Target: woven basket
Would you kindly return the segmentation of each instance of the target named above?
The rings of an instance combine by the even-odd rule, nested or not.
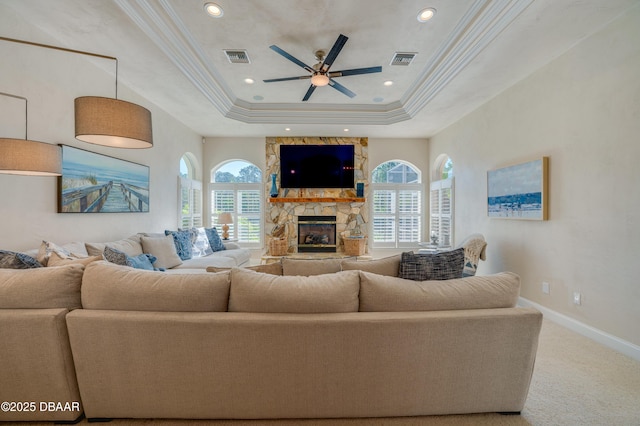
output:
[[[269,244],[269,249],[270,255],[275,256],[283,256],[287,254],[288,250],[288,241],[285,239],[272,239]]]

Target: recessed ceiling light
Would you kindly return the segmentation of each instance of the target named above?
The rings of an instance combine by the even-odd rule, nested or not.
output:
[[[285,131],[287,131],[287,132],[291,130],[291,129],[287,127],[286,129],[285,127]]]
[[[385,86],[389,86],[393,85],[393,81],[389,80],[386,81],[382,84]]]
[[[345,132],[349,132],[349,130],[350,129],[346,128],[342,130]]]
[[[432,18],[436,13],[436,9],[432,8],[425,8],[419,12],[417,16],[417,20],[422,23],[426,22]]]
[[[214,3],[205,3],[204,5],[204,9],[206,13],[210,16],[215,18],[219,18],[223,16],[224,12],[222,8],[218,5]]]
[[[245,78],[244,81],[246,84],[253,84],[254,82],[254,80],[250,78]]]

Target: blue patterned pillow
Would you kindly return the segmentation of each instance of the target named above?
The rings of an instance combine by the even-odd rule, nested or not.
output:
[[[206,235],[208,239],[211,248],[214,252],[223,250],[227,250],[223,243],[215,227],[213,228],[205,228]]]
[[[0,250],[0,268],[15,269],[26,269],[42,267],[44,266],[34,258],[23,253],[8,251],[4,250]]]
[[[193,258],[192,248],[191,235],[190,231],[173,231],[165,230],[165,235],[172,235],[176,249],[177,253],[181,260],[187,260]]]
[[[121,251],[106,246],[103,254],[105,259],[110,262],[119,265],[132,267],[137,269],[154,270],[164,271],[164,268],[154,268],[153,263],[158,259],[151,254],[145,253],[132,257]]]

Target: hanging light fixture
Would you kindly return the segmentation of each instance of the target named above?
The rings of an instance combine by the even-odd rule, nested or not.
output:
[[[149,148],[153,146],[151,114],[149,110],[139,105],[117,99],[117,89],[118,63],[117,58],[93,53],[8,38],[0,36],[2,40],[58,50],[73,53],[86,55],[115,61],[115,98],[97,97],[90,96],[76,98],[74,103],[75,109],[75,137],[79,140],[90,143],[106,146],[122,148]]]
[[[23,100],[25,101],[25,139],[5,138],[0,138],[0,173],[7,174],[45,176],[60,176],[62,168],[61,153],[60,146],[31,140],[28,139],[28,102],[26,98],[6,93],[0,92],[1,95]]]

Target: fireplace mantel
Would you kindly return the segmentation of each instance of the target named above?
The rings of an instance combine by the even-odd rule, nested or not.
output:
[[[365,202],[365,197],[270,197],[267,202],[274,203],[305,203],[309,202],[328,203],[342,203]]]

